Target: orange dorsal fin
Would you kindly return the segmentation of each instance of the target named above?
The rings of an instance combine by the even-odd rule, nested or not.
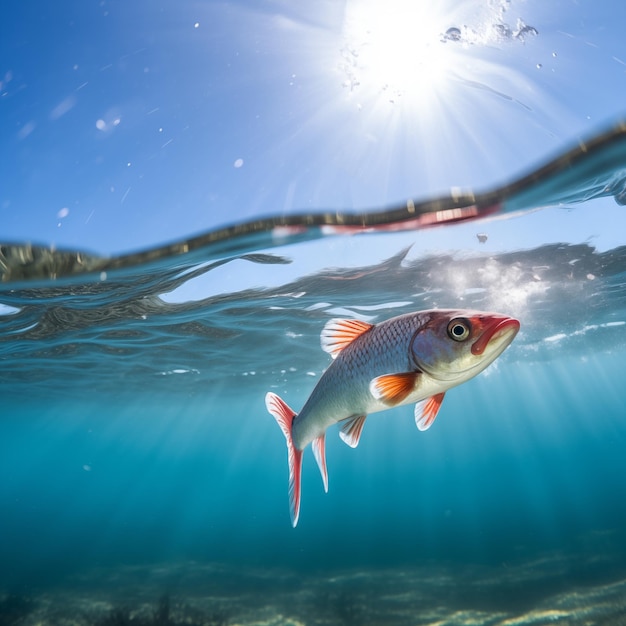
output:
[[[367,416],[365,415],[358,415],[347,418],[341,422],[340,438],[348,445],[353,448],[356,448],[359,442],[363,427]]]
[[[416,403],[414,415],[417,427],[420,431],[425,431],[432,425],[437,415],[443,401],[445,393],[440,393]]]
[[[321,346],[323,350],[330,354],[335,359],[341,351],[355,339],[370,329],[373,325],[366,322],[353,319],[331,319],[326,324],[321,334]]]
[[[369,386],[372,396],[377,400],[379,400],[388,405],[393,406],[401,404],[411,393],[415,387],[419,372],[407,372],[384,375],[375,378],[371,381]]]

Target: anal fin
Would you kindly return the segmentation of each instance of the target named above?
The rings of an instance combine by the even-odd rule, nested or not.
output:
[[[436,394],[417,403],[415,407],[415,419],[417,428],[421,431],[427,430],[434,422],[444,398],[445,392]]]
[[[365,415],[358,415],[347,418],[341,422],[340,437],[346,444],[353,448],[356,448],[359,442],[363,427],[367,416]]]
[[[314,456],[321,474],[325,492],[328,493],[328,476],[325,453],[325,433],[313,440],[312,444],[312,448]]]

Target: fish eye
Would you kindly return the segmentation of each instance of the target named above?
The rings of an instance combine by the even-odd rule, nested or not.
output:
[[[471,326],[468,320],[462,318],[458,318],[451,321],[448,325],[447,330],[449,337],[455,341],[460,342],[465,341],[469,336],[471,332]]]

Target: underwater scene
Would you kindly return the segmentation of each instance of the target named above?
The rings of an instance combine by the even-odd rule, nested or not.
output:
[[[626,10],[619,3],[494,0],[431,3],[361,0],[334,2],[98,2],[6,4],[0,14],[0,626],[235,626],[408,625],[431,626],[617,625],[626,623],[626,48],[622,31]]]

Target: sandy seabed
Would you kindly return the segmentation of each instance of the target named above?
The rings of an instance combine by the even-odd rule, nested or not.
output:
[[[543,625],[558,623],[576,625],[626,625],[626,573],[600,558],[573,562],[571,556],[555,555],[514,565],[503,563],[497,567],[424,565],[413,568],[392,568],[305,575],[282,569],[245,568],[193,562],[94,570],[61,582],[55,587],[23,595],[0,593],[0,626],[304,626],[338,625],[501,626]]]

